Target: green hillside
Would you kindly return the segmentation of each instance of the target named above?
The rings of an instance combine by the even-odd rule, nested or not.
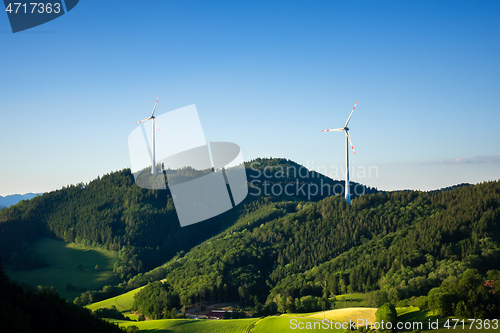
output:
[[[166,262],[178,253],[187,251],[211,237],[226,231],[237,223],[255,223],[246,219],[255,212],[272,209],[275,202],[290,200],[297,202],[302,200],[319,201],[331,193],[302,192],[302,188],[326,186],[335,187],[342,194],[343,182],[332,180],[285,159],[258,159],[247,163],[247,174],[251,187],[249,196],[234,209],[211,219],[180,229],[169,190],[158,191],[141,189],[134,182],[133,176],[128,169],[112,173],[85,184],[81,183],[38,196],[28,201],[24,201],[0,211],[0,260],[7,265],[16,267],[18,271],[25,270],[26,274],[19,272],[15,277],[35,284],[28,271],[45,267],[47,263],[42,260],[31,244],[42,238],[55,238],[87,247],[104,248],[117,254],[117,260],[113,266],[113,271],[118,280],[127,280],[140,273],[146,272]],[[124,289],[107,288],[108,291],[80,297],[85,301],[112,296]],[[300,186],[300,191],[275,194],[267,190],[274,185],[282,187],[287,185]],[[353,187],[359,187],[361,192],[376,192],[354,182]],[[80,283],[77,288],[96,288],[98,284],[84,285]],[[185,170],[186,177],[191,175],[190,170]]]
[[[114,307],[121,312],[127,312],[131,311],[135,295],[144,287],[140,287],[120,295],[105,300],[90,304],[86,307],[93,311],[104,308],[105,309],[111,309]]]
[[[384,289],[396,300],[427,294],[432,287],[437,287],[450,275],[460,276],[467,268],[475,268],[484,273],[499,266],[499,234],[498,230],[499,182],[492,182],[448,191],[428,193],[412,192],[385,193],[365,196],[355,200],[350,208],[340,197],[329,197],[317,203],[276,203],[266,209],[282,212],[281,216],[263,224],[250,225],[242,230],[223,233],[196,247],[182,257],[155,271],[158,276],[164,278],[192,303],[199,301],[201,291],[210,299],[224,298],[225,293],[236,295],[251,303],[255,302],[255,297],[262,302],[290,296],[296,298],[311,295],[318,297],[350,291],[361,292]],[[401,278],[409,283],[406,288],[401,286]],[[131,279],[131,287],[142,277]],[[152,277],[146,273],[142,279]],[[425,281],[416,277],[425,276]]]
[[[375,308],[347,308],[316,313],[312,315],[296,314],[290,314],[260,318],[228,320],[204,320],[182,319],[167,319],[144,321],[140,322],[117,320],[109,320],[123,328],[137,327],[142,332],[179,332],[194,333],[198,332],[209,333],[259,333],[292,332],[299,330],[307,330],[307,332],[321,332],[328,331],[342,333],[347,332],[341,325],[348,326],[349,320],[356,323],[360,320],[375,323]],[[412,327],[401,332],[410,332],[414,329],[420,329],[419,324],[422,332],[461,332],[465,331],[486,333],[492,331],[492,327],[486,328],[471,327],[472,321],[464,320],[465,329],[458,326],[454,328],[446,326],[455,322],[444,318],[440,318],[428,312],[422,311],[414,307],[397,308],[398,312],[397,321]],[[429,328],[429,322],[437,323],[438,329]]]
[[[247,163],[247,173],[251,187],[250,194],[244,203],[231,211],[209,220],[186,228],[180,228],[169,190],[148,190],[140,188],[134,183],[133,175],[126,169],[103,176],[86,184],[81,183],[38,196],[31,200],[19,202],[0,213],[0,238],[0,254],[3,261],[8,262],[12,259],[11,254],[19,250],[24,242],[30,243],[42,236],[49,236],[87,245],[102,245],[113,251],[121,250],[125,246],[131,248],[135,255],[139,255],[141,263],[131,264],[127,269],[140,270],[140,266],[153,268],[181,250],[186,250],[232,225],[239,216],[248,212],[247,204],[264,197],[270,200],[281,200],[285,199],[318,201],[330,193],[311,193],[303,194],[303,189],[288,196],[284,192],[277,197],[273,196],[274,191],[264,190],[274,184],[326,185],[335,186],[341,195],[343,183],[310,171],[291,161],[283,159],[259,159]],[[376,191],[354,183],[353,187],[360,187],[359,192],[367,193]],[[191,175],[190,170],[185,170],[186,176]]]
[[[179,319],[165,319],[163,320],[156,320],[140,322],[112,321],[118,323],[120,327],[127,327],[134,326],[138,327],[141,331],[150,332],[152,331],[160,333],[164,332],[193,333],[247,333],[259,319],[252,319],[220,320],[201,320]]]
[[[498,181],[430,193],[410,191],[367,195],[354,200],[352,206],[347,206],[342,198],[330,197],[315,203],[290,202],[274,203],[266,207],[268,214],[278,211],[278,216],[265,223],[248,224],[246,228],[221,233],[186,253],[149,273],[135,277],[128,282],[129,287],[139,286],[157,278],[163,278],[174,287],[186,306],[200,302],[207,303],[239,299],[245,306],[275,303],[279,312],[309,312],[332,306],[331,296],[348,292],[368,293],[369,302],[378,307],[383,300],[416,302],[413,298],[425,296],[435,287],[435,297],[445,293],[454,305],[443,315],[454,314],[456,303],[467,302],[446,286],[453,284],[467,286],[473,300],[479,298],[492,303],[489,309],[479,303],[468,303],[468,314],[487,316],[498,311],[498,295],[491,293],[485,283],[487,279],[497,281],[500,264],[500,185]],[[430,298],[428,307],[435,307],[434,300]]]
[[[55,287],[61,296],[71,301],[81,294],[82,290],[101,289],[105,284],[110,284],[113,277],[113,265],[118,259],[118,254],[101,248],[94,248],[90,247],[48,238],[40,238],[30,246],[29,250],[37,254],[47,262],[47,266],[40,268],[29,270],[17,270],[13,267],[7,267],[6,272],[12,279],[22,281],[34,286],[51,286]]]
[[[5,209],[0,214],[0,247],[7,263],[33,269],[48,264],[35,255],[34,245],[43,236],[59,237],[89,247],[101,246],[111,251],[115,278],[99,292],[85,292],[76,301],[83,305],[102,300],[148,285],[137,293],[139,301],[153,304],[134,304],[132,293],[101,303],[102,308],[114,306],[121,311],[153,307],[147,312],[154,318],[174,318],[180,307],[203,306],[224,302],[236,302],[259,317],[279,313],[306,313],[352,306],[378,306],[388,301],[404,306],[411,305],[434,311],[442,317],[451,316],[485,318],[498,315],[500,310],[500,210],[500,182],[493,182],[453,187],[445,190],[430,192],[408,191],[369,193],[353,199],[349,206],[342,197],[309,192],[288,194],[264,195],[269,186],[318,186],[325,182],[340,184],[313,172],[293,172],[301,166],[285,159],[258,159],[246,165],[251,191],[261,190],[260,195],[250,195],[236,208],[210,220],[184,228],[179,227],[168,191],[143,190],[134,185],[130,171],[124,170],[91,182],[49,193]],[[350,300],[335,297],[347,293],[364,295]],[[165,284],[147,284],[164,279]],[[364,188],[368,193],[377,191]]]
[[[303,316],[299,314],[293,314],[260,318],[228,320],[203,320],[181,319],[167,319],[136,322],[112,320],[113,323],[117,323],[120,327],[124,328],[135,326],[142,332],[179,332],[194,333],[198,332],[209,333],[265,333],[306,331],[311,332],[332,332],[345,333],[346,329],[341,327],[342,323],[347,328],[350,320],[356,323],[360,319],[374,322],[375,309],[352,308],[328,311],[309,316]],[[487,328],[470,327],[473,323],[468,320],[464,321],[464,327],[447,327],[447,319],[437,317],[416,308],[399,308],[397,321],[407,325],[408,329],[401,330],[401,332],[410,332],[421,328],[421,332],[462,332],[485,333],[493,331],[491,326]],[[429,322],[437,323],[437,329],[429,328]]]
[[[243,306],[268,313],[309,312],[346,306],[367,305],[375,307],[387,301],[404,304],[411,304],[434,311],[441,316],[455,315],[486,318],[499,315],[500,307],[499,264],[500,182],[490,182],[482,184],[427,193],[411,191],[367,195],[354,200],[352,206],[347,206],[341,197],[330,197],[318,202],[285,202],[269,203],[242,218],[227,230],[150,272],[132,278],[127,285],[132,288],[144,285],[150,281],[164,279],[180,297],[182,305],[205,304],[238,300]],[[358,294],[341,295],[346,292],[358,292]]]

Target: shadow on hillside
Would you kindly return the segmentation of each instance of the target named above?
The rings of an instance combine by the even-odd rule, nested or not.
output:
[[[111,255],[105,255],[104,250],[68,243],[61,240],[46,238],[41,238],[34,243],[29,245],[29,251],[34,252],[48,263],[46,267],[34,269],[14,269],[13,265],[7,267],[7,273],[11,279],[26,283],[34,287],[41,286],[51,286],[55,287],[61,296],[67,300],[71,301],[85,291],[99,288],[108,283],[108,279],[112,276],[112,272],[114,261]]]

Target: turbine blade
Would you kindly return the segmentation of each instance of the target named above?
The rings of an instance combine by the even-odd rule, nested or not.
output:
[[[155,119],[153,119],[153,121],[157,128],[160,133],[161,135],[162,133]]]
[[[152,116],[150,117],[153,117],[155,112],[156,107],[158,100],[159,95],[158,95],[156,100],[155,103],[152,113]]]
[[[147,118],[143,120],[136,122],[136,124],[138,124],[146,121],[152,119],[150,116],[149,118]]]
[[[351,140],[350,136],[348,131],[346,131],[346,134],[349,141],[351,145],[352,151],[353,149],[354,154],[356,154]]]
[[[322,132],[337,131],[344,131],[344,129],[342,128],[338,128],[340,129],[334,129],[322,130]]]
[[[347,126],[351,118],[355,108],[357,104],[357,100],[356,102],[348,119],[344,127],[348,127]]]

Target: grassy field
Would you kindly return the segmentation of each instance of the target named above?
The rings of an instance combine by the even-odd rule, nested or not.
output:
[[[326,319],[335,322],[355,322],[359,319],[375,323],[376,308],[354,307],[352,308],[343,308],[314,313],[290,314],[284,314],[280,316],[272,316],[264,318],[229,320],[209,320],[175,319],[155,320],[139,322],[131,321],[113,321],[123,327],[135,325],[143,332],[193,332],[236,333],[240,332],[251,333],[293,332],[297,331],[318,332],[345,332],[343,328],[326,327],[322,320]],[[464,328],[448,329],[443,326],[446,320],[438,317],[432,313],[421,311],[415,307],[397,308],[398,316],[398,321],[410,323],[422,323],[423,332],[432,332],[443,333],[453,331],[459,332],[466,331],[470,333],[487,333],[497,331],[493,329],[479,329],[475,328],[469,329],[470,324]],[[94,311],[100,308],[110,308],[114,306],[120,311],[133,320],[138,319],[130,311],[135,294],[142,288],[138,288],[122,295],[89,305],[88,308]],[[438,321],[438,329],[430,329],[428,324]],[[357,295],[350,295],[345,298],[352,299],[362,299],[362,294]],[[413,327],[399,332],[410,332],[417,327]]]
[[[183,333],[266,333],[303,331],[310,332],[332,332],[337,333],[346,332],[343,328],[332,326],[326,327],[322,322],[323,318],[338,322],[349,322],[349,318],[354,321],[361,318],[374,321],[375,308],[352,308],[350,309],[339,309],[311,314],[287,314],[279,316],[273,316],[262,318],[254,318],[230,320],[204,320],[182,319],[170,319],[145,321],[141,322],[110,320],[117,324],[121,327],[136,326],[143,332],[170,333],[178,332]],[[443,326],[445,319],[440,319],[430,313],[421,311],[417,308],[407,307],[409,308],[398,308],[398,321],[407,322],[420,322],[424,324],[422,332],[437,332],[437,333],[466,331],[472,333],[484,333],[499,331],[492,329],[470,329],[468,324],[466,328],[448,329]],[[429,321],[439,320],[439,328],[435,330],[427,328]],[[412,329],[403,330],[398,332],[411,332]]]
[[[303,329],[308,332],[325,332],[325,329],[320,328],[320,321],[312,319],[307,319],[298,317],[296,318],[289,316],[273,316],[260,319],[255,318],[228,320],[204,320],[182,319],[171,319],[157,320],[138,322],[116,321],[112,321],[118,323],[120,327],[137,326],[143,332],[168,333],[264,333],[289,332],[303,331],[299,329],[291,329],[290,320],[295,320],[297,324],[300,322],[306,325],[314,325],[316,322],[316,329]],[[343,330],[329,329],[326,331],[337,333],[343,332]]]
[[[163,332],[172,332],[171,329],[172,327],[180,324],[186,321],[185,319],[165,319],[163,320],[155,320],[138,322],[111,320],[111,322],[117,323],[121,327],[137,326],[142,332],[153,332],[153,331],[158,333]]]
[[[138,316],[132,314],[131,310],[135,295],[144,287],[139,288],[135,289],[121,295],[88,305],[87,308],[93,311],[101,308],[105,308],[109,309],[113,306],[115,306],[117,310],[129,318],[133,320],[137,320]]]
[[[321,319],[315,319],[290,315],[283,315],[281,316],[273,316],[264,318],[256,322],[254,327],[249,331],[252,333],[263,333],[286,332],[294,332],[298,331],[313,332],[336,332],[334,333],[344,332],[344,329],[340,329],[325,327]]]
[[[91,248],[54,239],[42,238],[32,244],[32,249],[37,252],[49,263],[49,267],[39,269],[22,271],[16,271],[9,267],[6,270],[8,275],[14,280],[25,282],[33,286],[52,286],[56,288],[61,296],[71,301],[82,293],[80,289],[88,290],[101,288],[112,275],[113,266],[118,258],[118,254],[113,252],[98,248]],[[76,291],[70,291],[66,288],[69,283],[79,289]],[[94,268],[98,265],[98,271]]]
[[[259,319],[250,319],[220,320],[203,320],[181,319],[172,319],[156,320],[139,322],[113,321],[119,324],[120,327],[136,326],[143,332],[154,332],[159,333],[163,332],[190,333],[246,333]]]
[[[348,322],[351,320],[355,322],[359,319],[371,322],[375,322],[375,312],[378,310],[375,308],[341,308],[343,309],[338,309],[326,311],[310,315],[304,318],[318,319],[320,320],[325,319],[334,320],[332,321]]]
[[[182,319],[173,319],[155,320],[139,322],[122,321],[112,320],[121,327],[136,326],[143,332],[177,332],[186,333],[193,332],[236,333],[240,332],[245,333],[259,333],[292,332],[299,330],[299,325],[303,325],[304,329],[308,332],[325,332],[325,327],[321,322],[324,318],[336,321],[348,321],[352,318],[372,318],[376,309],[366,308],[353,308],[349,309],[342,309],[332,310],[311,314],[288,314],[280,316],[272,316],[264,318],[254,318],[231,320],[204,320]],[[99,308],[109,308],[114,305],[118,310],[126,312],[130,309],[129,305],[122,306],[133,302],[133,296],[139,290],[134,290],[126,294],[100,302],[89,305],[88,308],[95,310]],[[332,332],[343,332],[343,329],[328,328],[327,331]]]

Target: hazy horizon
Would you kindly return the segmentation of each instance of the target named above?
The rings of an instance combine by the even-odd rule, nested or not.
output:
[[[460,184],[500,179],[500,133],[496,128],[500,120],[500,107],[494,99],[500,89],[499,45],[498,40],[500,5],[498,1],[381,2],[363,1],[262,1],[242,2],[210,1],[148,2],[146,10],[139,10],[133,2],[109,1],[98,4],[83,1],[66,15],[30,30],[12,34],[6,14],[0,16],[0,41],[7,51],[0,55],[4,68],[0,88],[2,100],[0,130],[2,165],[0,179],[0,195],[45,192],[81,182],[87,182],[101,175],[130,166],[126,140],[138,121],[149,116],[158,94],[157,115],[192,104],[196,105],[207,142],[233,142],[240,145],[244,161],[267,156],[282,156],[298,163],[341,169],[345,164],[345,137],[339,132],[322,133],[321,129],[342,128],[356,100],[357,106],[349,125],[356,155],[350,154],[351,167],[378,168],[377,176],[359,177],[353,172],[351,180],[384,190],[412,189],[429,190]]]

